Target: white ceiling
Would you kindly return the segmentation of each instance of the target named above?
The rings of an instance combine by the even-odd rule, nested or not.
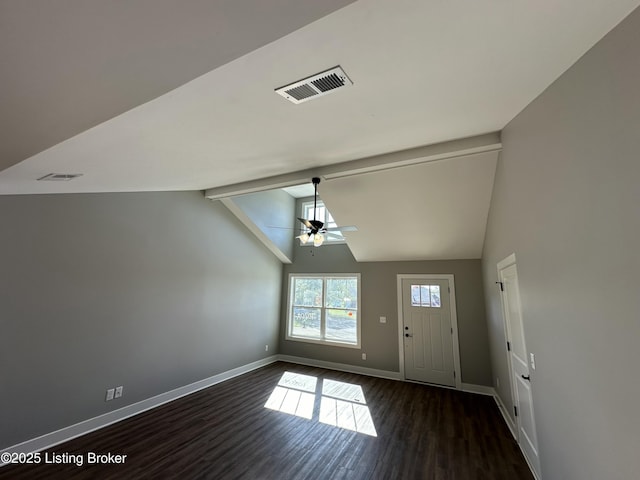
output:
[[[463,0],[454,2],[415,0],[370,0],[348,1],[278,0],[208,1],[133,0],[129,2],[105,2],[101,0],[68,0],[63,5],[45,0],[0,2],[0,62],[3,78],[0,95],[0,194],[194,190],[228,185],[501,130],[519,112],[604,35],[640,4],[640,0],[541,0],[533,2],[506,0]],[[275,88],[340,64],[354,83],[353,87],[296,106],[274,93]],[[403,182],[387,181],[385,172],[344,180],[350,191],[373,192],[384,182],[387,200],[402,199]],[[328,185],[321,194],[338,219],[344,209],[347,223],[370,225],[364,211],[357,219],[348,217],[346,203],[355,199]],[[39,182],[35,180],[49,173],[82,173],[80,178],[67,182]],[[478,179],[478,200],[488,204],[486,177]],[[474,246],[459,246],[459,251],[478,256],[478,240]],[[407,257],[426,256],[407,245]],[[362,258],[376,257],[362,246]],[[395,212],[405,211],[406,205],[396,203]],[[450,256],[436,245],[437,256]],[[409,232],[409,222],[395,227]]]
[[[487,219],[498,152],[487,152],[479,154],[466,156],[331,180],[322,184],[322,195],[328,208],[339,225],[356,225],[359,231],[343,233],[354,256],[359,261],[470,259],[481,257]]]

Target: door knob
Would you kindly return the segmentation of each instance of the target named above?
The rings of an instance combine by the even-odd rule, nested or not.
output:
[[[408,330],[409,329],[408,326],[405,326],[405,330]]]
[[[405,336],[406,337],[413,337],[413,334],[406,333]]]
[[[530,381],[530,377],[531,376],[522,374],[521,377],[526,380],[529,381]]]

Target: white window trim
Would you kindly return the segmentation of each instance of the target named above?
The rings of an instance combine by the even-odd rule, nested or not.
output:
[[[324,273],[310,274],[290,273],[288,277],[286,328],[285,340],[324,345],[361,349],[361,327],[362,323],[361,298],[361,277],[360,273]],[[322,278],[339,278],[344,277],[357,278],[357,333],[357,344],[339,342],[330,340],[316,339],[305,337],[293,336],[291,333],[292,325],[291,321],[292,305],[291,301],[292,297],[293,277]],[[321,322],[325,322],[325,314],[324,297],[323,300]]]

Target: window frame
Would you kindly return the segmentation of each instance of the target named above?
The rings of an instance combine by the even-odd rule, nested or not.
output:
[[[361,327],[362,323],[361,298],[361,273],[289,273],[288,278],[286,326],[286,332],[285,339],[291,341],[349,348],[361,349]],[[327,280],[332,278],[355,278],[357,282],[357,294],[356,307],[347,310],[356,310],[356,337],[357,343],[352,343],[342,342],[330,339],[326,339],[326,311],[337,308],[326,306],[326,284]],[[292,318],[294,294],[294,278],[309,278],[322,279],[323,284],[322,303],[322,307],[313,307],[320,309],[320,338],[298,336],[294,336],[292,332],[293,328]]]

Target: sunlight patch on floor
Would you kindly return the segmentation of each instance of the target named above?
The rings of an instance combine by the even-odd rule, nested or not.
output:
[[[323,384],[319,420],[320,422],[372,436],[377,436],[377,434],[369,409],[366,405],[362,388],[358,385],[348,383],[329,380],[325,380]]]
[[[321,392],[316,393],[318,379],[316,377],[289,372],[285,372],[274,389],[266,403],[265,408],[308,419],[313,420],[316,396],[320,397],[320,406],[318,420],[321,423],[376,437],[377,433],[368,407],[361,386],[353,384],[331,380],[323,380]]]
[[[310,376],[285,372],[266,403],[265,408],[274,410],[308,419],[312,419],[315,400],[315,394],[317,378]]]

